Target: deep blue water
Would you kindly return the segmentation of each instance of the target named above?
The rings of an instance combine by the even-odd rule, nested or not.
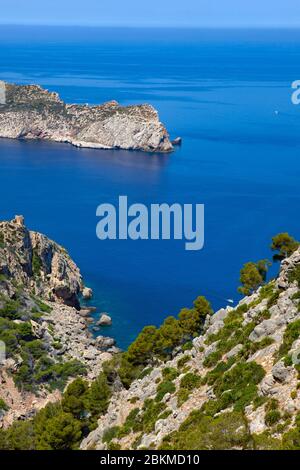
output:
[[[181,307],[189,306],[197,295],[204,294],[211,300],[215,308],[225,305],[228,298],[239,300],[237,290],[240,266],[245,262],[271,256],[269,246],[271,237],[279,231],[288,231],[300,238],[299,206],[300,144],[300,108],[291,104],[291,82],[300,78],[300,31],[264,31],[106,30],[50,28],[14,28],[0,26],[0,79],[22,83],[37,83],[59,92],[67,102],[95,103],[116,99],[123,104],[149,102],[157,108],[172,137],[183,136],[183,146],[170,155],[145,154],[136,152],[84,150],[61,144],[2,140],[0,144],[0,219],[6,219],[24,213],[28,227],[42,232],[64,245],[80,267],[88,285],[94,288],[98,311],[107,311],[113,316],[114,325],[105,332],[116,337],[120,346],[125,347],[145,324],[158,324],[168,315],[177,314]],[[95,234],[97,205],[103,202],[115,203],[121,194],[127,194],[130,202],[153,203],[158,202],[204,203],[206,207],[205,248],[199,252],[186,252],[181,241],[98,241]]]

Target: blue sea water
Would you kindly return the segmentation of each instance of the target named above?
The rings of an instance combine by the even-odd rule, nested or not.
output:
[[[0,79],[21,83],[37,83],[57,92],[68,102],[92,104],[114,99],[124,104],[149,102],[157,108],[172,137],[183,136],[183,146],[171,154],[165,155],[134,152],[78,149],[64,144],[0,140],[0,219],[10,219],[16,214],[24,214],[28,227],[46,234],[66,247],[81,269],[86,281],[95,291],[93,302],[100,311],[107,311],[113,317],[113,325],[104,333],[114,336],[122,348],[126,347],[145,324],[159,324],[167,315],[176,315],[181,307],[189,306],[197,295],[206,295],[216,309],[226,304],[228,298],[238,300],[237,288],[240,268],[244,262],[270,257],[269,245],[272,235],[285,230],[300,238],[299,206],[300,146],[300,108],[291,104],[291,83],[300,78],[300,32],[292,30],[147,30],[16,27],[0,27]],[[119,195],[128,195],[129,203],[205,203],[205,248],[198,252],[187,252],[182,241],[99,241],[95,234],[97,205],[103,202],[116,203]]]

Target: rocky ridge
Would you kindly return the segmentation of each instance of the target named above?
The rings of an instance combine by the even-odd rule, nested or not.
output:
[[[0,223],[0,339],[7,344],[6,358],[0,367],[0,397],[8,407],[8,411],[4,414],[0,411],[0,424],[5,427],[17,419],[24,419],[31,416],[50,401],[57,401],[61,395],[61,386],[51,391],[47,387],[47,381],[38,380],[34,390],[28,389],[15,380],[26,363],[28,354],[28,347],[32,348],[33,358],[43,356],[46,362],[44,367],[52,367],[55,371],[55,365],[72,364],[76,363],[79,375],[85,370],[84,374],[90,381],[96,378],[101,371],[103,362],[112,358],[112,354],[117,351],[113,339],[102,337],[94,339],[88,329],[86,318],[88,311],[80,308],[80,294],[86,289],[79,269],[63,247],[39,233],[27,230],[22,216],[17,216],[12,221]],[[40,358],[29,375],[34,375],[39,366]],[[16,343],[14,338],[18,336],[22,334]],[[42,351],[35,351],[38,347]]]
[[[67,104],[62,101],[57,93],[50,92],[37,85],[18,85],[0,82],[0,88],[3,96],[0,102],[0,137],[16,139],[43,139],[69,143],[75,146],[103,149],[116,149],[139,150],[150,152],[168,152],[173,149],[168,133],[159,119],[157,111],[151,106],[147,104],[123,107],[114,100],[97,106]]]

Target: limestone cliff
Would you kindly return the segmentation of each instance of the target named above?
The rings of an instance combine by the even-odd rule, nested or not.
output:
[[[13,290],[12,282],[20,284],[45,300],[61,302],[79,309],[79,303],[78,296],[83,288],[83,282],[79,269],[66,252],[66,250],[40,233],[30,231],[25,227],[23,217],[18,215],[15,219],[9,222],[0,222],[0,274],[6,277],[6,282],[2,285],[2,290],[6,290],[8,294]]]
[[[157,111],[151,106],[146,104],[126,107],[119,105],[115,100],[98,106],[67,104],[60,99],[57,93],[51,93],[37,85],[21,86],[0,82],[2,93],[0,101],[0,137],[18,139],[43,139],[70,143],[76,146],[103,149],[118,149],[139,150],[151,152],[170,152],[172,148],[167,131],[159,119]]]
[[[250,296],[243,299],[236,308],[227,307],[207,318],[203,334],[193,340],[190,350],[176,349],[171,360],[164,362],[158,361],[143,371],[140,379],[134,381],[128,389],[123,389],[113,396],[107,413],[99,419],[97,428],[80,444],[82,449],[205,449],[280,449],[299,448],[300,384],[299,378],[300,334],[300,249],[282,263],[279,277]]]
[[[95,341],[88,329],[86,318],[88,311],[80,309],[80,293],[85,289],[80,271],[65,249],[42,234],[28,230],[21,215],[12,220],[0,222],[0,428],[8,426],[16,420],[29,418],[48,403],[59,400],[62,391],[68,381],[77,376],[85,376],[90,380],[95,379],[101,371],[103,362],[111,359],[115,349],[113,339],[100,336],[102,341]],[[4,402],[5,410],[1,408]]]

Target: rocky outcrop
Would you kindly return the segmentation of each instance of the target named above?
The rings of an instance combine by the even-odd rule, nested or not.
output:
[[[107,314],[106,313],[102,313],[99,320],[98,320],[96,324],[100,326],[108,326],[112,325],[112,321],[111,317]]]
[[[216,419],[224,414],[234,412],[235,403],[222,401],[225,393],[233,393],[232,384],[226,392],[226,377],[241,363],[246,370],[248,363],[260,371],[260,378],[255,386],[252,399],[247,396],[251,378],[247,378],[243,392],[242,377],[237,393],[245,401],[244,408],[240,405],[247,429],[249,449],[256,442],[256,448],[267,448],[280,445],[281,438],[298,426],[297,416],[300,411],[299,367],[300,345],[300,286],[291,274],[300,269],[300,248],[292,256],[282,262],[280,273],[276,281],[272,281],[252,295],[243,299],[236,308],[223,309],[206,319],[204,333],[193,340],[193,347],[188,351],[178,350],[173,359],[150,368],[143,378],[134,381],[128,390],[120,390],[113,397],[107,413],[99,419],[97,428],[84,439],[81,445],[81,449],[96,449],[119,448],[123,449],[146,448],[157,449],[169,444],[180,427],[192,413],[201,410],[203,406],[208,406],[208,416],[212,416]],[[152,399],[155,404],[161,400],[163,413],[157,419],[151,430],[147,420],[146,432],[140,433],[134,431],[134,427],[130,430],[128,416],[134,412],[136,422],[140,423],[149,418],[146,410]],[[199,378],[196,386],[191,386],[181,402],[182,380],[187,373]],[[157,392],[167,386],[170,391],[161,398]],[[174,373],[171,385],[165,378],[170,371]],[[114,429],[119,429],[110,442],[107,437]],[[218,404],[221,410],[214,415],[212,411]],[[188,443],[186,449],[195,449],[200,447],[189,447]],[[223,393],[219,394],[221,382]],[[197,432],[201,435],[201,426]]]
[[[172,148],[167,131],[159,119],[157,111],[148,104],[124,107],[113,101],[97,106],[66,104],[61,100],[57,93],[52,93],[36,85],[22,86],[1,82],[2,98],[0,102],[0,137],[18,139],[43,139],[70,143],[78,147],[84,147],[104,149],[117,149],[140,150],[150,152],[170,152]]]
[[[14,220],[0,222],[0,347],[5,346],[0,369],[0,397],[5,403],[8,409],[0,412],[0,427],[6,427],[16,420],[30,418],[50,401],[60,400],[63,385],[57,384],[50,393],[47,381],[37,379],[39,365],[38,358],[31,358],[26,348],[31,345],[41,348],[43,358],[49,368],[66,364],[78,364],[78,373],[85,375],[90,382],[100,374],[104,362],[112,359],[112,355],[118,351],[112,338],[102,337],[94,339],[87,326],[86,317],[94,308],[80,309],[79,297],[84,288],[82,277],[79,269],[63,247],[39,233],[30,231],[26,228],[23,216],[16,216]],[[29,360],[32,375],[36,374],[34,386],[29,387],[25,377],[16,382],[15,379],[22,367],[27,370]],[[25,341],[16,334],[15,327],[25,331]],[[65,380],[71,380],[73,376],[66,375]],[[11,348],[11,337],[14,342]]]
[[[19,284],[40,298],[51,301],[60,302],[79,309],[80,307],[78,296],[83,288],[83,282],[79,269],[70,257],[64,248],[40,233],[29,231],[25,226],[23,217],[17,215],[15,219],[9,222],[0,222],[0,273],[7,281],[1,285],[2,292],[10,296],[14,289],[12,283]]]
[[[82,297],[86,300],[90,300],[92,298],[93,294],[93,292],[91,288],[85,287],[82,291]]]

